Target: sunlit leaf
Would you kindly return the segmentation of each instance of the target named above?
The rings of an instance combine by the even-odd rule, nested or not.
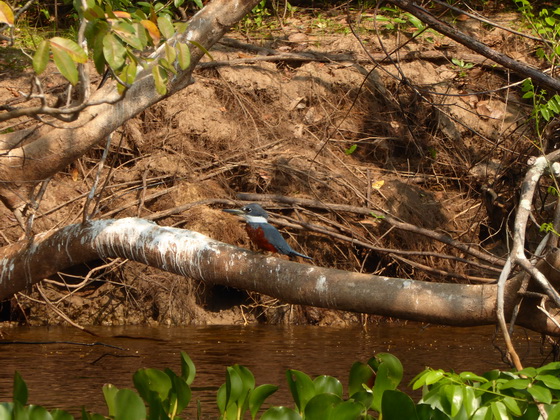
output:
[[[4,23],[9,25],[12,26],[14,25],[14,15],[12,10],[8,4],[3,1],[0,1],[0,23]]]
[[[170,46],[169,43],[166,43],[165,46],[165,52],[166,58],[169,64],[172,65],[173,65],[177,56],[177,52],[174,47]]]
[[[161,38],[161,35],[159,30],[156,24],[149,20],[144,19],[140,21],[140,24],[146,29],[152,40],[154,45],[158,44]]]
[[[116,17],[123,18],[127,18],[127,19],[131,18],[131,17],[130,13],[123,11],[113,11],[113,12]]]
[[[49,40],[51,48],[54,54],[56,50],[62,51],[69,55],[72,60],[77,63],[86,63],[88,58],[86,52],[75,42],[69,39],[65,38],[58,37],[54,37]]]
[[[118,70],[124,65],[126,50],[122,44],[117,38],[117,37],[110,33],[107,33],[103,38],[103,52],[105,59],[109,65],[113,70]]]
[[[175,31],[173,27],[173,25],[170,19],[170,18],[165,15],[166,16],[161,16],[157,18],[157,21],[158,27],[161,33],[164,37],[168,39],[172,37],[174,35]]]
[[[123,21],[124,22],[119,22],[112,26],[113,31],[119,38],[132,47],[138,50],[143,50],[144,47],[141,42],[137,35],[133,25]]]
[[[156,90],[160,95],[165,95],[167,92],[167,74],[165,70],[159,65],[155,65],[152,69],[152,73],[154,78]]]
[[[331,393],[336,395],[342,398],[343,387],[341,383],[338,379],[331,376],[321,375],[314,379],[313,381],[315,385],[315,391],[318,393]]]
[[[209,59],[213,61],[214,59],[207,49],[198,42],[197,42],[193,40],[189,40],[190,43],[194,45],[198,48],[206,55],[210,58]]]
[[[33,57],[33,68],[36,74],[39,75],[44,71],[48,63],[49,59],[50,44],[48,40],[43,40],[39,45]]]
[[[179,65],[182,70],[186,70],[190,65],[190,50],[187,44],[179,42],[179,43],[175,44],[178,51],[178,61]]]
[[[527,390],[536,401],[548,404],[552,401],[552,395],[549,389],[542,386],[537,385],[534,385],[529,387],[528,386]]]
[[[78,80],[78,72],[76,67],[76,63],[72,60],[71,56],[63,49],[55,48],[51,42],[51,48],[53,55],[53,59],[55,64],[62,75],[73,85],[77,84]]]

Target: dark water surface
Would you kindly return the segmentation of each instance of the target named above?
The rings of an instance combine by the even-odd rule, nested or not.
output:
[[[219,326],[155,328],[134,326],[92,328],[100,337],[93,337],[72,328],[58,327],[27,327],[5,329],[6,341],[68,341],[84,343],[98,342],[122,347],[124,351],[100,345],[90,346],[63,344],[5,344],[0,341],[0,401],[10,401],[14,370],[20,371],[28,386],[30,403],[65,409],[77,415],[83,405],[89,410],[107,414],[101,388],[106,382],[121,387],[132,388],[132,373],[140,367],[172,368],[176,373],[180,373],[180,350],[186,351],[194,361],[198,372],[192,387],[197,389],[192,400],[200,399],[203,407],[203,418],[217,418],[215,395],[217,389],[225,380],[225,367],[237,363],[247,366],[254,374],[258,385],[265,383],[280,385],[280,390],[269,399],[272,404],[293,406],[285,380],[285,371],[289,368],[302,370],[312,377],[323,374],[335,376],[340,379],[346,389],[348,373],[353,362],[359,360],[364,362],[378,352],[390,352],[399,357],[404,366],[406,383],[427,366],[458,371],[469,370],[479,374],[495,368],[508,369],[501,359],[501,355],[492,345],[494,327],[460,328],[429,326],[409,323],[405,325],[386,325],[346,328],[337,328],[302,326],[284,327],[268,326]],[[539,365],[546,359],[541,353],[539,335],[519,332],[517,342],[517,348],[525,365]],[[121,338],[117,335],[149,337],[156,340]]]

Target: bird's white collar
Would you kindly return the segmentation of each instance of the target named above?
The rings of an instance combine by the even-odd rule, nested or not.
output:
[[[259,216],[245,215],[247,222],[252,223],[257,223],[255,224],[263,223],[267,223],[267,219],[265,217]]]

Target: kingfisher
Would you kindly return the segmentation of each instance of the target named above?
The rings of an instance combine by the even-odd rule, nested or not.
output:
[[[245,219],[246,223],[245,227],[249,237],[254,244],[262,250],[269,251],[290,256],[298,256],[307,259],[312,260],[312,258],[303,254],[296,252],[290,246],[275,227],[268,223],[268,214],[259,204],[251,203],[239,209],[224,209],[223,211],[228,213],[240,215]]]

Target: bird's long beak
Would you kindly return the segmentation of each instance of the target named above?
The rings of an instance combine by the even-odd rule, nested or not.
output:
[[[239,215],[243,216],[245,213],[243,210],[239,209],[223,209],[222,211],[233,214],[238,215]]]

